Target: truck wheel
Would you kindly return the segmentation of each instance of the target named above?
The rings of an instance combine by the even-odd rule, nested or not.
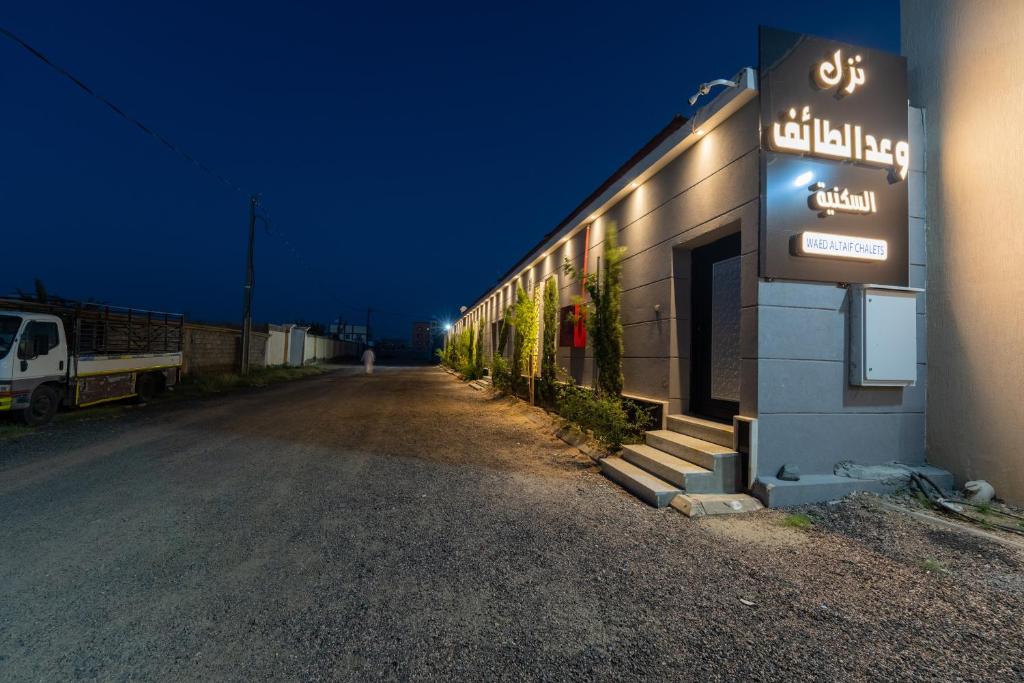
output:
[[[145,403],[153,399],[160,391],[162,387],[162,377],[155,373],[146,373],[138,377],[136,381],[136,392],[139,402]]]
[[[53,417],[57,410],[59,403],[59,396],[53,388],[45,385],[41,385],[35,389],[31,396],[29,407],[22,411],[22,419],[27,425],[36,426],[48,423]]]

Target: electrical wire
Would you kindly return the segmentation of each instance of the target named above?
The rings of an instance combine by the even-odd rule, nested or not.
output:
[[[105,105],[108,109],[208,175],[233,190],[247,197],[256,197],[261,219],[265,225],[267,233],[281,240],[293,257],[305,268],[307,272],[327,294],[340,303],[343,301],[335,292],[315,275],[315,271],[283,233],[274,230],[268,211],[259,201],[258,195],[254,195],[198,159],[148,125],[127,113],[112,101],[101,95],[79,78],[55,62],[12,31],[0,25],[0,34],[25,50],[48,67],[71,82],[83,92]],[[433,317],[410,313],[399,313],[370,307],[373,313],[409,319],[420,319]],[[366,310],[342,303],[342,307],[362,313]]]
[[[117,115],[196,167],[201,171],[234,190],[248,197],[252,194],[196,158],[149,126],[127,113],[120,107],[96,91],[65,68],[56,63],[15,33],[0,25],[0,34],[21,47],[47,66],[71,82],[82,91],[100,102]]]

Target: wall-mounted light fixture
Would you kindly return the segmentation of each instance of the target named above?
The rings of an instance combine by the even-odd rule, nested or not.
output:
[[[710,93],[711,88],[717,86],[723,86],[732,88],[736,88],[739,84],[737,82],[720,78],[699,85],[696,93],[689,98],[689,103],[692,107],[699,98]]]

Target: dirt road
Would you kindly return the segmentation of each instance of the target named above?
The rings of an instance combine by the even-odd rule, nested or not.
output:
[[[78,423],[0,444],[0,680],[135,679],[191,680],[528,679],[657,678],[661,680],[1019,680],[1024,677],[1022,557],[1008,549],[967,536],[939,532],[851,503],[822,509],[818,525],[808,531],[782,527],[780,513],[697,521],[646,507],[601,477],[589,460],[534,425],[523,406],[485,396],[436,369],[381,369],[371,377],[345,372],[201,402],[142,409],[124,419]]]

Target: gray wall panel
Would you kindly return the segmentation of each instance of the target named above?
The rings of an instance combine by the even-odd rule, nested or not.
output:
[[[924,438],[925,421],[923,413],[836,413],[832,414],[771,414],[759,416],[758,425],[759,434],[758,469],[760,475],[775,476],[784,463],[793,463],[800,467],[802,473],[833,473],[835,464],[847,460],[867,464],[882,464],[895,461],[917,464],[925,461]]]
[[[624,391],[628,393],[665,400],[669,399],[670,377],[670,359],[666,357],[662,358],[627,358],[623,358],[623,368],[625,380]]]
[[[672,316],[673,279],[668,278],[648,284],[632,289],[623,291],[621,302],[621,318],[624,325],[667,319]],[[655,310],[655,305],[660,305],[660,311]]]
[[[925,390],[926,366],[918,365],[917,385],[910,387],[854,387],[847,382],[848,368],[846,362],[828,361],[806,361],[762,359],[759,366],[760,388],[758,396],[758,409],[762,416],[770,413],[923,412],[925,408]]]
[[[844,305],[847,295],[847,290],[832,283],[806,283],[783,281],[761,281],[758,285],[758,303],[764,306],[774,306],[798,308],[818,308],[832,310],[838,310]]]
[[[775,358],[813,360],[844,360],[846,323],[845,310],[840,311],[809,308],[789,308],[766,306],[759,306],[757,319],[758,331],[758,357],[763,358]]]
[[[675,354],[670,347],[671,331],[675,321],[667,318],[659,321],[639,323],[623,327],[624,351],[624,356],[636,358],[668,357]]]

